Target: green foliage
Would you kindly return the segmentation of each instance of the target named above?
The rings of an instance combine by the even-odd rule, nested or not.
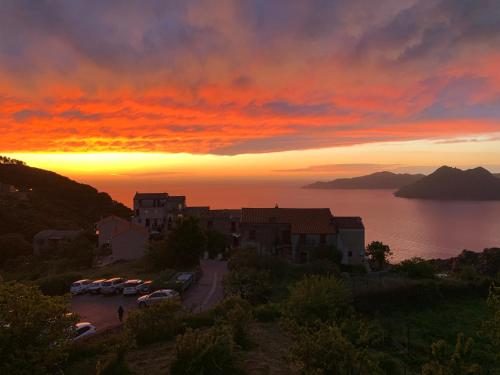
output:
[[[471,338],[465,339],[463,334],[457,335],[457,340],[453,352],[450,354],[448,345],[443,339],[431,345],[432,357],[431,361],[423,365],[422,370],[422,375],[473,375],[482,373],[482,369],[478,364],[472,363],[471,357],[472,353],[473,340]]]
[[[241,249],[233,252],[228,262],[228,267],[230,271],[249,268],[261,270],[267,270],[274,279],[279,279],[285,276],[288,270],[288,263],[281,257],[262,254],[258,254],[255,249]]]
[[[224,290],[227,295],[237,295],[253,303],[263,303],[268,300],[272,289],[270,270],[240,267],[242,268],[234,269],[227,273],[223,281]]]
[[[196,329],[207,327],[209,327],[215,324],[215,315],[213,310],[203,311],[198,313],[194,313],[188,314],[184,317],[183,323],[185,327],[189,328]]]
[[[199,264],[199,259],[206,246],[206,238],[196,219],[191,217],[178,222],[173,230],[169,232],[166,240],[158,241],[151,243],[148,253],[151,264],[158,269],[169,268],[193,267]]]
[[[313,328],[309,327],[301,328],[298,333],[290,352],[291,360],[306,374],[313,374],[318,375],[323,374],[354,375],[383,374],[378,365],[376,357],[369,347],[370,342],[356,345],[347,338],[336,324],[323,324],[318,327]]]
[[[17,233],[10,233],[8,234],[0,235],[0,265],[4,265],[6,261],[22,256],[26,256],[31,254],[33,250],[32,248],[32,244],[27,241],[21,234]]]
[[[224,374],[231,375],[241,373],[237,367],[234,349],[234,344],[230,333],[223,327],[214,327],[207,330],[194,330],[188,329],[187,332],[177,338],[176,343],[176,356],[170,367],[171,375],[192,375],[209,374],[213,375]]]
[[[433,265],[425,260],[421,258],[417,257],[413,257],[413,258],[405,260],[400,263],[397,268],[398,272],[399,272],[410,278],[420,279],[427,278],[433,278],[435,274],[435,269]]]
[[[93,265],[94,251],[94,243],[97,241],[92,241],[89,234],[82,234],[71,241],[63,245],[60,250],[56,252],[52,255],[61,259],[65,259],[66,263],[69,268],[89,268]]]
[[[227,326],[231,333],[234,341],[240,348],[248,348],[250,344],[250,326],[253,321],[253,317],[250,303],[238,296],[232,296],[222,301],[215,309],[215,313],[217,320],[217,322]]]
[[[281,305],[274,303],[267,303],[265,304],[259,305],[253,308],[253,315],[256,320],[260,322],[270,322],[278,320],[282,316]]]
[[[183,312],[182,306],[179,302],[171,301],[167,301],[156,304],[154,304],[146,308],[131,311],[125,323],[126,328],[130,334],[135,340],[138,345],[143,345],[170,339],[182,330]]]
[[[206,249],[208,253],[211,258],[215,258],[219,254],[224,253],[229,244],[227,239],[225,235],[219,231],[213,230],[208,230],[205,232],[206,238]]]
[[[477,281],[481,279],[481,275],[479,273],[473,265],[467,265],[467,264],[459,267],[456,273],[457,273],[458,278],[463,281],[473,282]]]
[[[379,268],[377,269],[382,269],[389,263],[389,259],[392,254],[390,247],[382,242],[378,241],[372,241],[366,248],[366,254],[369,258],[369,260],[375,264]]]
[[[73,333],[73,326],[76,321],[76,317],[67,314],[67,301],[61,298],[45,296],[35,287],[14,283],[0,283],[0,359],[0,374],[43,374],[55,372],[66,359],[68,346]]]
[[[349,291],[339,279],[329,276],[309,276],[296,283],[290,290],[290,294],[285,307],[285,317],[289,320],[299,325],[314,325],[323,322],[337,322],[352,312],[351,304],[351,296]]]
[[[343,256],[342,252],[335,247],[337,246],[326,246],[322,245],[312,250],[311,259],[330,262],[338,266],[340,265],[342,260]]]
[[[52,296],[63,295],[69,293],[70,287],[73,282],[77,280],[82,279],[83,276],[81,274],[73,273],[66,273],[62,274],[47,276],[38,280],[37,283],[41,291],[46,295]]]
[[[497,359],[500,363],[500,287],[496,287],[492,284],[489,295],[487,303],[490,311],[490,318],[485,322],[484,327],[484,331],[487,337],[489,337],[493,344],[496,349]]]
[[[99,360],[96,371],[97,375],[124,375],[133,374],[131,370],[128,367],[125,356],[129,349],[133,347],[133,340],[128,331],[118,335],[118,339],[116,345],[111,349],[111,353],[106,360],[102,364]]]

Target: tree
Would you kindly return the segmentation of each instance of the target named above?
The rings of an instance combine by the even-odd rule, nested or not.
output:
[[[33,250],[31,245],[21,234],[17,233],[10,234],[0,235],[0,265],[2,265],[8,260],[16,258],[20,256],[26,256],[31,254]]]
[[[383,269],[389,262],[389,259],[392,254],[390,247],[382,242],[378,241],[373,241],[367,246],[366,250],[366,254],[372,262],[376,264],[379,269]]]
[[[421,258],[417,257],[413,257],[413,258],[402,261],[398,266],[398,271],[410,278],[433,278],[435,273],[435,269],[433,265],[427,261]]]
[[[228,241],[225,235],[219,231],[213,230],[206,230],[206,248],[208,252],[210,257],[213,258],[219,254],[224,252],[228,246]]]
[[[294,323],[301,325],[315,325],[322,322],[339,322],[346,316],[352,312],[350,292],[341,281],[331,276],[322,276],[314,275],[306,277],[294,285],[290,290],[290,294],[285,307],[285,316]]]
[[[263,303],[267,301],[272,290],[271,277],[269,270],[243,267],[233,270],[226,274],[223,281],[224,290],[227,295],[234,295],[239,296],[253,303]]]
[[[55,373],[67,356],[67,349],[73,334],[73,327],[76,322],[76,316],[68,315],[67,300],[63,298],[45,296],[35,287],[17,283],[0,283],[0,359],[0,374],[38,374]]]
[[[500,362],[500,287],[496,287],[492,284],[487,302],[489,307],[491,311],[491,317],[485,323],[484,330],[486,334],[491,340],[496,349],[497,354],[497,358]]]
[[[57,251],[55,255],[59,257],[67,260],[67,264],[72,268],[90,268],[92,265],[94,257],[94,245],[90,238],[90,234],[82,234],[69,242],[63,245],[59,251]]]
[[[465,339],[463,333],[457,334],[457,340],[453,351],[450,356],[448,344],[443,339],[431,345],[432,357],[431,361],[423,365],[422,370],[422,375],[470,375],[481,374],[481,367],[473,362],[471,358],[473,342],[472,338]]]
[[[174,229],[167,236],[166,240],[154,242],[150,245],[148,253],[151,263],[156,267],[160,269],[171,267],[169,268],[191,267],[199,264],[199,259],[206,246],[206,237],[195,218],[188,218],[178,222]]]

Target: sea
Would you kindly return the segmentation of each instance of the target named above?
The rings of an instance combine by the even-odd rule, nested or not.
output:
[[[210,181],[156,181],[152,182],[136,180],[120,183],[100,180],[90,182],[100,190],[108,192],[115,199],[131,207],[134,192],[167,192],[172,195],[185,195],[189,206],[205,205],[215,209],[224,208],[259,207],[296,207],[305,208],[328,207],[335,216],[360,216],[365,226],[366,243],[377,240],[387,244],[392,248],[394,262],[413,257],[432,258],[446,258],[458,255],[464,249],[479,251],[489,247],[500,247],[500,201],[439,201],[396,198],[391,190],[316,190],[300,188],[305,183],[285,181],[236,181],[232,182]]]

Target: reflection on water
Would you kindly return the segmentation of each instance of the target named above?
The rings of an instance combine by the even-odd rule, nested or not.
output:
[[[130,206],[135,191],[165,191],[171,194],[186,194],[188,205],[208,205],[214,208],[271,207],[277,203],[282,207],[329,207],[335,215],[345,215],[362,216],[365,225],[367,241],[380,240],[389,244],[394,251],[394,261],[416,256],[428,258],[453,256],[466,249],[479,251],[486,247],[500,247],[500,202],[446,202],[402,199],[394,197],[391,191],[383,190],[308,190],[300,188],[300,183],[266,182],[238,182],[216,183],[198,182],[174,183],[162,182],[148,183],[139,181],[129,182],[121,184],[96,181],[92,183],[101,190],[109,192],[114,198]]]

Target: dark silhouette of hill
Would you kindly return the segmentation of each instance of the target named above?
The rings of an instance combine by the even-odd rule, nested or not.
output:
[[[313,189],[397,189],[403,186],[410,184],[423,178],[425,176],[421,174],[400,174],[385,171],[381,172],[377,172],[369,175],[351,178],[343,178],[325,182],[316,182],[312,184],[304,186],[304,188]]]
[[[481,167],[465,170],[443,166],[431,174],[412,184],[405,186],[394,193],[398,197],[443,200],[500,200],[500,179],[491,174],[489,171]]]
[[[132,211],[122,204],[115,201],[106,193],[100,192],[88,185],[82,184],[50,171],[31,167],[18,163],[4,162],[0,162],[0,183],[12,185],[18,189],[19,193],[0,193],[0,236],[9,233],[17,233],[22,235],[26,240],[31,242],[33,235],[41,230],[54,228],[61,229],[92,229],[94,223],[104,216],[112,214],[126,218],[130,217]]]

